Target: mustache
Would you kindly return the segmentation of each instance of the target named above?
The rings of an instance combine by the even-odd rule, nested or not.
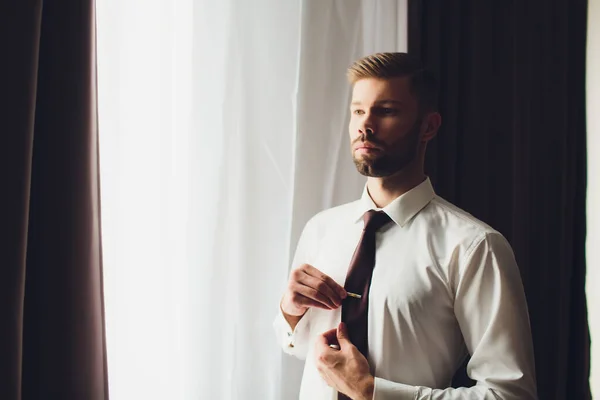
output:
[[[367,140],[365,136],[363,135],[361,135],[353,141],[352,142],[351,144],[353,145],[359,142],[361,142],[364,144],[370,145],[376,147],[383,147],[383,145],[377,141],[372,139]]]

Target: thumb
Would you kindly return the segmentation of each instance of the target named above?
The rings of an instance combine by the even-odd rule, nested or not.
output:
[[[341,322],[338,327],[337,332],[337,338],[340,345],[344,342],[347,344],[351,344],[346,324],[343,322]]]

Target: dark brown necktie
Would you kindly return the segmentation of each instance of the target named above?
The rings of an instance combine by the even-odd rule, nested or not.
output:
[[[375,264],[376,240],[376,232],[391,220],[388,215],[381,211],[370,210],[363,216],[364,222],[363,232],[350,264],[344,287],[348,293],[349,292],[361,295],[360,299],[348,296],[344,301],[342,307],[342,320],[347,326],[350,340],[364,356],[368,358],[368,313],[369,291],[372,275]],[[345,400],[350,399],[342,393],[338,393],[338,400]]]

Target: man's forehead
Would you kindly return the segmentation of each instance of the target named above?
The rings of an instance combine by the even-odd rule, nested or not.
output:
[[[384,79],[370,78],[361,79],[353,85],[351,105],[372,104],[405,104],[416,100],[410,91],[409,82],[406,76],[401,78]]]
[[[373,104],[378,105],[392,104],[393,105],[401,105],[406,102],[398,99],[389,99],[385,98],[387,99],[376,100],[372,102]],[[353,105],[363,105],[363,101],[359,99],[353,99],[351,103]]]

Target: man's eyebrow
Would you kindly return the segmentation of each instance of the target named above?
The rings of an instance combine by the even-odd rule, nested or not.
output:
[[[399,105],[403,104],[401,101],[388,99],[383,99],[385,100],[380,100],[375,102],[374,104],[376,105],[387,104],[395,104]],[[353,105],[361,105],[363,104],[359,101],[354,101],[350,104]]]

